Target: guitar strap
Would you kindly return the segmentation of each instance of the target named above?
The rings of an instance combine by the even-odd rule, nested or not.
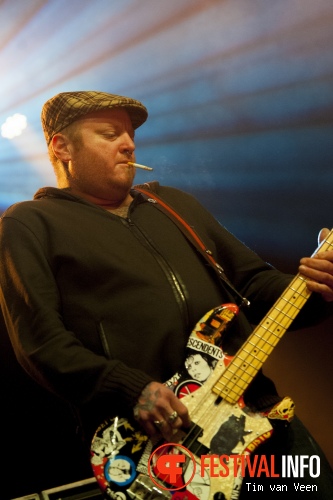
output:
[[[149,202],[172,220],[188,240],[203,257],[214,270],[218,277],[235,297],[240,307],[245,306],[249,306],[250,302],[238,292],[229,280],[220,264],[216,262],[213,256],[212,251],[208,249],[200,237],[195,231],[175,209],[153,191],[153,186],[158,184],[155,181],[141,185],[134,186],[135,190],[140,192],[145,198]]]

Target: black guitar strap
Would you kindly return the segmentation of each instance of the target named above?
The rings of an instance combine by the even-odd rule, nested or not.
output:
[[[215,260],[213,256],[212,251],[208,249],[200,237],[188,223],[180,216],[178,212],[169,205],[166,201],[161,198],[152,190],[155,182],[147,183],[143,185],[134,186],[135,190],[140,192],[144,197],[158,209],[170,218],[182,232],[188,240],[204,258],[214,270],[219,278],[235,297],[238,302],[240,307],[245,306],[249,306],[250,302],[238,292],[226,276],[222,267]]]

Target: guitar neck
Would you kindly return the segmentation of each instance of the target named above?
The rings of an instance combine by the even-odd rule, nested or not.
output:
[[[251,335],[234,357],[212,389],[214,393],[220,396],[231,404],[237,403],[239,399],[273,350],[307,301],[311,294],[306,286],[306,279],[298,273],[262,321],[254,330]],[[333,249],[333,231],[332,229],[327,237],[316,250],[313,255],[319,252]]]

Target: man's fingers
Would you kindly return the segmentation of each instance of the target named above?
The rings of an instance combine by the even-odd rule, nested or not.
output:
[[[171,390],[164,385],[157,382],[152,382],[145,387],[140,396],[137,404],[134,409],[134,417],[138,420],[149,435],[154,435],[158,430],[168,440],[176,430],[182,427],[189,427],[191,423],[187,408],[175,395]]]
[[[174,410],[177,412],[179,419],[181,419],[182,424],[181,425],[185,427],[189,427],[191,424],[191,420],[188,411],[187,407],[175,396],[176,400],[173,405]]]

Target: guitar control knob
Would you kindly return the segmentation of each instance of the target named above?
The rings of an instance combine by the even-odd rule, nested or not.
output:
[[[213,499],[216,500],[226,500],[225,494],[222,492],[218,492],[214,494]]]

